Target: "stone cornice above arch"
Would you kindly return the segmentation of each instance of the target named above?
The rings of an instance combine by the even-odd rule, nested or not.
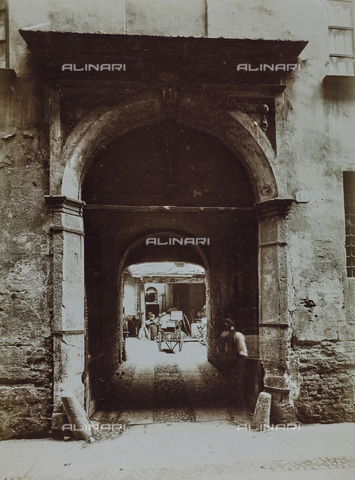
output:
[[[305,47],[308,41],[294,40],[275,40],[240,38],[176,37],[141,35],[103,34],[45,31],[23,29],[19,31],[35,58],[40,63],[48,78],[56,81],[62,78],[74,78],[96,80],[104,78],[139,81],[149,81],[158,79],[168,71],[184,82],[189,83],[216,83],[220,84],[243,83],[265,83],[280,84],[282,79],[286,78],[297,62],[300,53]]]

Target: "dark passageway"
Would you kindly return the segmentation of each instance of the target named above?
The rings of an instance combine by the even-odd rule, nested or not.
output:
[[[86,383],[86,407],[91,415],[98,411],[117,412],[112,415],[136,415],[130,422],[189,421],[219,417],[232,419],[241,408],[241,396],[237,384],[230,385],[212,365],[225,372],[233,369],[234,351],[228,350],[221,339],[224,319],[232,313],[238,330],[250,337],[258,338],[257,224],[254,209],[255,193],[244,164],[218,139],[194,129],[185,127],[169,120],[156,125],[139,128],[116,139],[102,151],[88,169],[83,185],[85,235],[85,274],[87,307],[88,353],[84,378]],[[201,360],[187,361],[188,352],[194,355],[199,346],[187,343],[182,352],[170,355],[159,352],[155,343],[140,348],[150,348],[155,351],[136,360],[134,342],[128,342],[128,363],[124,363],[122,348],[124,315],[122,278],[126,269],[132,264],[167,261],[192,263],[206,269],[206,310],[208,345]],[[248,395],[245,404],[253,410],[260,386],[259,363],[256,355],[245,364]],[[173,300],[179,304],[179,311],[187,307],[186,286],[174,288]],[[200,244],[177,244],[160,246],[159,239],[164,243],[173,239],[202,239]],[[147,243],[147,238],[157,241]]]
[[[251,410],[245,407],[242,390],[237,382],[225,378],[211,363],[206,360],[206,347],[197,342],[185,342],[182,352],[170,353],[166,350],[159,352],[155,342],[140,340],[136,338],[127,338],[127,361],[122,363],[105,397],[104,409],[97,411],[91,419],[105,423],[119,423],[140,424],[182,422],[196,422],[218,420],[230,420],[240,424],[249,423]]]

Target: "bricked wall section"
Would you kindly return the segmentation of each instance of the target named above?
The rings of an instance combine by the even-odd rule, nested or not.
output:
[[[299,397],[296,404],[297,417],[301,422],[310,423],[355,422],[355,341],[324,341],[313,345],[299,345],[295,347],[299,360],[299,369],[302,376],[302,383]]]

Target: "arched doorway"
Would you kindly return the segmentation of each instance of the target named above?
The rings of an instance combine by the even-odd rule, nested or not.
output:
[[[208,275],[209,360],[224,368],[228,361],[220,344],[221,325],[226,313],[235,316],[237,328],[251,336],[258,336],[257,239],[257,224],[253,208],[255,201],[253,190],[244,167],[220,141],[206,134],[172,121],[165,121],[159,124],[133,130],[115,140],[98,156],[87,171],[83,187],[83,199],[86,203],[84,218],[86,239],[85,260],[89,334],[90,367],[86,374],[92,384],[97,384],[95,396],[100,396],[98,391],[112,376],[116,367],[115,357],[122,330],[118,321],[121,315],[121,301],[117,292],[123,290],[120,281],[123,269],[127,264],[145,261],[171,260],[203,263]],[[178,241],[173,245],[167,239],[183,238],[188,242],[181,245]],[[100,347],[93,345],[100,342]],[[155,243],[148,240],[157,239]]]
[[[199,96],[182,94],[176,119],[161,122],[163,105],[160,97],[150,93],[135,97],[132,101],[112,109],[94,111],[79,123],[68,136],[62,149],[60,160],[51,173],[50,195],[45,198],[52,211],[53,231],[53,266],[58,302],[54,299],[55,360],[54,365],[54,417],[62,411],[60,396],[63,388],[70,388],[84,406],[84,382],[87,386],[87,375],[83,377],[85,325],[84,317],[83,248],[83,203],[80,199],[84,180],[89,179],[91,164],[94,169],[101,165],[98,161],[115,139],[119,138],[146,125],[161,129],[166,147],[164,159],[170,160],[169,173],[174,152],[169,146],[177,128],[190,129],[204,136],[204,146],[215,139],[231,157],[230,164],[239,169],[249,186],[248,203],[239,205],[232,189],[217,196],[224,206],[210,202],[207,207],[201,200],[201,190],[191,188],[188,197],[194,204],[182,202],[184,182],[165,182],[164,195],[160,189],[144,193],[161,197],[151,209],[151,199],[146,204],[125,202],[102,209],[102,199],[96,204],[97,199],[87,198],[91,202],[85,211],[98,218],[103,227],[99,233],[88,224],[85,229],[88,252],[92,248],[101,254],[110,250],[122,255],[131,243],[148,231],[161,230],[173,222],[172,229],[205,238],[212,230],[218,239],[223,238],[224,267],[211,270],[211,281],[216,287],[211,292],[211,310],[216,319],[229,302],[230,307],[235,301],[234,263],[227,263],[233,254],[238,233],[251,227],[254,235],[242,235],[236,243],[246,251],[257,247],[258,255],[260,349],[260,355],[264,368],[264,385],[272,393],[286,415],[292,416],[292,386],[288,379],[288,354],[290,347],[287,301],[287,273],[285,217],[292,203],[291,199],[277,198],[278,189],[270,164],[275,156],[265,135],[248,116],[239,111],[227,112],[206,104]],[[108,242],[113,230],[107,216],[119,217],[129,235],[125,237],[117,222],[114,226],[116,243]],[[118,257],[105,259],[110,265],[116,263],[111,285],[117,285]],[[221,232],[219,220],[223,215],[229,219],[230,232]],[[160,220],[145,227],[147,212]],[[170,197],[175,194],[181,195],[179,203],[172,204]],[[139,225],[147,229],[137,228],[132,222],[132,211]],[[61,340],[72,339],[71,345],[75,351]],[[205,218],[215,212],[212,224]],[[258,220],[248,221],[255,211]],[[219,291],[221,284],[228,285],[223,292]],[[248,274],[241,274],[239,279],[248,278]],[[61,306],[64,297],[66,305],[65,311]],[[130,192],[125,190],[124,194],[128,199]],[[115,194],[111,187],[107,193]],[[258,240],[255,233],[258,224]],[[255,243],[247,242],[254,237]],[[211,350],[218,353],[217,346]],[[235,214],[240,219],[235,223]],[[200,219],[196,223],[196,213]],[[105,234],[111,229],[110,235]]]

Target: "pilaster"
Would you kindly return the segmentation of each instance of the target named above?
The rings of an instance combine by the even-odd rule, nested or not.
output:
[[[53,340],[54,390],[53,394],[54,400],[54,416],[62,411],[61,395],[64,390],[72,391],[83,408],[84,404],[84,386],[82,382],[82,376],[84,369],[85,347],[84,294],[84,246],[83,209],[85,202],[68,198],[64,196],[50,195],[45,197],[46,202],[50,209],[52,218],[51,230],[52,236],[52,262],[53,284],[53,321],[52,328]]]
[[[258,245],[259,280],[259,340],[260,356],[264,371],[264,390],[272,394],[274,416],[280,421],[292,420],[294,415],[289,396],[289,381],[287,371],[287,365],[289,353],[291,332],[289,321],[288,296],[287,255],[287,229],[286,218],[292,206],[294,199],[281,199],[277,198],[256,204],[255,209],[259,222]]]

